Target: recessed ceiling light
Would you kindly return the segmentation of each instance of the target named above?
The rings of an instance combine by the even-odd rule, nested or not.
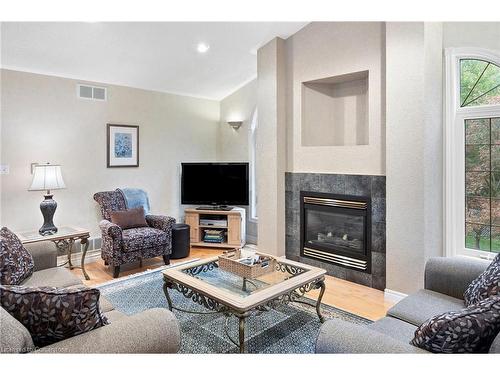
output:
[[[200,53],[205,53],[209,50],[210,46],[208,44],[204,43],[199,43],[197,46],[197,51]]]

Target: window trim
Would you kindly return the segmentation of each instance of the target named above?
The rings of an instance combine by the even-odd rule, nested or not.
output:
[[[500,66],[500,55],[492,51],[479,48],[450,48],[445,50],[445,111],[444,142],[444,218],[444,237],[445,256],[463,255],[491,259],[498,253],[465,248],[465,207],[464,203],[465,191],[465,173],[464,169],[465,161],[465,155],[463,123],[466,119],[496,117],[500,116],[500,105],[485,105],[469,107],[460,107],[460,59],[475,59],[490,62]]]
[[[254,223],[258,223],[257,204],[257,197],[256,168],[256,162],[255,164],[257,154],[256,133],[258,126],[258,110],[259,109],[255,108],[252,114],[251,122],[249,128],[249,137],[250,145],[249,149],[250,155],[251,185],[250,213],[248,220]]]

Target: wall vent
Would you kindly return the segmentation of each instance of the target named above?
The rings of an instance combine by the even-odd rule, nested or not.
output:
[[[80,84],[78,84],[77,87],[77,94],[80,99],[92,100],[105,101],[107,100],[107,89],[104,87],[92,86]]]

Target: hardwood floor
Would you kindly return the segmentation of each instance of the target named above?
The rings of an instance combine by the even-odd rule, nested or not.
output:
[[[385,316],[386,312],[394,303],[387,299],[382,291],[374,289],[343,280],[330,276],[326,276],[326,290],[323,299],[324,303],[372,320],[376,320]],[[76,268],[72,270],[74,274],[81,278],[86,285],[91,286],[97,285],[112,280],[112,268],[104,265],[104,261],[100,260],[99,261],[87,264],[85,268],[91,280],[84,280],[81,270]],[[162,257],[143,260],[142,268],[138,263],[122,266],[121,277],[163,266],[164,265]],[[192,248],[189,257],[177,260],[171,260],[172,265],[173,264],[191,259],[212,257],[222,253],[222,250],[203,248]],[[316,298],[319,291],[313,291],[309,292],[310,298]]]

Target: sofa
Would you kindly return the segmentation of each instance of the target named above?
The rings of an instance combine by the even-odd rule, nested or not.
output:
[[[0,353],[23,353],[27,352],[36,353],[177,353],[180,343],[180,333],[178,321],[168,309],[160,308],[150,309],[134,315],[128,316],[114,309],[111,303],[101,296],[100,301],[101,310],[111,323],[83,334],[37,349],[33,350],[33,342],[27,329],[15,319],[4,309],[0,307]],[[66,268],[57,266],[57,252],[53,244],[49,242],[44,242],[24,246],[32,254],[34,261],[34,273],[20,285],[30,286],[46,286],[65,287],[78,286],[82,284],[81,280]]]
[[[388,310],[386,317],[367,325],[358,325],[337,319],[329,320],[323,324],[318,335],[316,345],[316,353],[430,353],[410,344],[416,330],[418,326],[432,317],[446,312],[460,310],[465,307],[463,295],[468,285],[487,268],[489,262],[484,260],[465,257],[454,257],[452,258],[430,258],[426,264],[424,278],[424,288],[408,296]],[[500,353],[500,332],[491,345],[489,353]]]

